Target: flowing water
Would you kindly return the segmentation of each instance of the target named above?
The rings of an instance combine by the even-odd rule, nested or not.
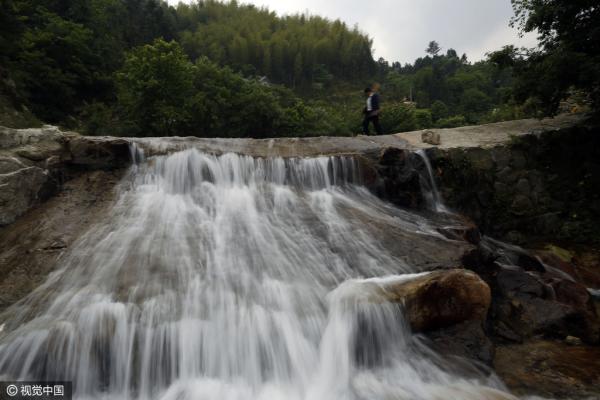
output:
[[[497,379],[472,365],[469,372],[433,353],[419,336],[412,335],[397,304],[371,304],[368,299],[372,291],[391,280],[411,279],[418,269],[381,238],[382,232],[402,232],[428,240],[444,242],[433,221],[382,202],[361,185],[359,169],[351,158],[263,159],[229,154],[214,156],[191,149],[164,156],[138,160],[119,186],[118,199],[106,220],[81,237],[61,259],[60,266],[39,288],[1,315],[0,374],[3,379],[73,380],[77,399],[264,400],[510,399]]]
[[[447,207],[444,204],[433,175],[433,170],[429,159],[424,150],[417,150],[415,153],[421,158],[425,166],[426,177],[421,177],[421,186],[426,199],[429,206],[433,211],[441,213],[451,213]]]

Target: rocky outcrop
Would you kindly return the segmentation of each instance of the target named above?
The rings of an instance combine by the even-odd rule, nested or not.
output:
[[[411,151],[406,149],[402,149],[395,147],[386,147],[381,149],[377,157],[376,162],[371,164],[376,173],[379,178],[376,183],[368,187],[379,196],[397,205],[408,208],[417,209],[424,207],[425,200],[421,188],[421,175],[415,165],[420,162],[420,158]]]
[[[56,191],[60,177],[55,168],[63,149],[60,141],[62,137],[60,131],[53,127],[46,127],[39,129],[33,129],[17,130],[5,128],[0,128],[0,188],[0,226],[12,222],[37,202],[45,200]]]
[[[46,200],[60,191],[65,182],[79,175],[84,171],[118,169],[130,162],[129,142],[118,138],[107,139],[82,137],[75,133],[60,131],[57,127],[45,126],[37,129],[13,129],[0,127],[0,199],[0,226],[10,224],[32,207]]]
[[[588,343],[596,344],[600,343],[600,321],[592,296],[586,287],[574,277],[551,265],[543,263],[532,254],[515,246],[508,245],[486,238],[479,245],[477,249],[465,256],[463,262],[465,266],[474,270],[487,282],[492,291],[492,301],[488,318],[491,333],[501,342],[523,342],[539,336],[564,339],[568,336],[577,337]]]

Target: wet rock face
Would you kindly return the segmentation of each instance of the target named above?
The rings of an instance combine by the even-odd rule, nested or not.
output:
[[[378,195],[399,206],[408,208],[417,209],[422,208],[424,204],[424,199],[420,184],[420,172],[423,168],[420,158],[410,151],[393,147],[388,147],[381,150],[376,160],[375,167],[377,174],[380,178],[378,187],[374,190]]]
[[[45,280],[48,274],[54,270],[61,254],[68,249],[87,229],[110,213],[110,207],[114,199],[115,187],[122,175],[122,169],[113,171],[98,171],[82,174],[64,183],[63,190],[40,205],[34,208],[8,226],[0,227],[0,312],[32,291]]]
[[[431,347],[440,354],[461,357],[481,363],[488,366],[492,366],[495,354],[495,346],[484,331],[481,321],[471,320],[426,333],[426,337],[429,339]]]

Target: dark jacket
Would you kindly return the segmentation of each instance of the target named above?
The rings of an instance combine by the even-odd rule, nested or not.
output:
[[[380,97],[378,93],[374,93],[371,98],[371,106],[373,111],[377,111],[380,110]]]

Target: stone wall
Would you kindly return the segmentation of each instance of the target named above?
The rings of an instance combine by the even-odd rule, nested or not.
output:
[[[600,129],[587,126],[579,126],[563,129],[546,131],[517,137],[507,143],[488,148],[477,147],[442,149],[432,148],[427,150],[442,197],[449,207],[472,218],[483,233],[515,243],[526,244],[550,239],[570,243],[600,243],[600,232],[597,228],[600,223]]]

